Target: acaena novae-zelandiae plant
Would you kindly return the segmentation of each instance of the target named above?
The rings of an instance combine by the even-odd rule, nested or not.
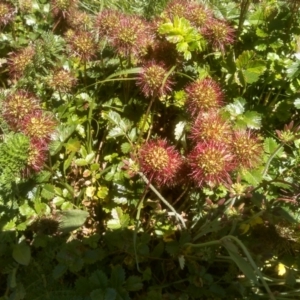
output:
[[[283,199],[298,213],[299,167],[299,25],[297,20],[298,1],[263,0],[221,1],[205,0],[101,1],[54,0],[48,1],[0,0],[0,79],[1,85],[0,98],[0,208],[7,199],[6,211],[0,213],[0,225],[6,239],[6,233],[13,234],[13,247],[0,250],[0,264],[10,258],[3,273],[10,275],[1,288],[7,297],[35,299],[47,294],[48,298],[108,298],[117,295],[121,298],[138,300],[171,298],[198,299],[241,299],[264,298],[264,287],[272,300],[277,295],[292,299],[298,292],[296,269],[299,237],[287,240],[293,244],[287,256],[273,250],[267,264],[261,252],[254,248],[261,243],[266,248],[265,240],[257,241],[262,228],[268,233],[285,235],[297,228],[297,214],[291,214],[282,227],[287,213],[280,210]],[[279,261],[285,263],[286,274],[278,279],[275,267]],[[65,231],[61,231],[62,220],[58,221],[57,215],[64,215]],[[269,276],[261,276],[262,269]],[[271,282],[269,289],[265,279]]]

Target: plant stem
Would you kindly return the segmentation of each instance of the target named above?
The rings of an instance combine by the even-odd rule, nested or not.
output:
[[[158,197],[174,214],[177,220],[181,222],[183,227],[184,228],[186,229],[187,228],[185,222],[180,214],[178,214],[174,208],[159,192],[150,182],[143,173],[140,172],[138,173],[144,181],[150,188]]]
[[[138,144],[143,134],[143,131],[150,112],[152,106],[154,102],[156,97],[154,96],[153,95],[149,104],[145,115],[144,118],[142,125],[140,129],[140,132],[137,140],[137,144]]]
[[[259,277],[269,296],[271,300],[276,300],[276,299],[272,293],[267,283],[264,278],[263,274],[261,272],[258,268],[248,251],[248,250],[240,240],[234,236],[230,235],[228,235],[223,237],[219,240],[212,241],[204,243],[198,244],[187,243],[183,245],[187,247],[199,248],[222,244],[228,239],[233,240],[242,250],[246,256],[249,262],[256,273]]]
[[[262,177],[263,177],[267,174],[270,164],[273,159],[281,149],[283,146],[283,144],[280,144],[275,150],[271,156],[269,158],[264,169],[262,173]]]

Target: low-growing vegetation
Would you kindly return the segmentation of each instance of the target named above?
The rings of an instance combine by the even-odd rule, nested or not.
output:
[[[74,300],[261,299],[296,299],[300,297],[300,209],[299,205],[300,185],[300,0],[82,0],[0,0],[0,285],[0,300]]]

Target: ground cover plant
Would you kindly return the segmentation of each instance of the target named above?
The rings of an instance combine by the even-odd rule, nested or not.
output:
[[[300,96],[300,1],[260,0],[191,1],[185,0],[97,0],[0,0],[0,242],[0,299],[99,300],[156,299],[297,299],[300,295],[300,227],[299,188],[300,170]]]

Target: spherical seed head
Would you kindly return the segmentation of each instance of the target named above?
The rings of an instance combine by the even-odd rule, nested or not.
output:
[[[188,13],[186,17],[192,24],[201,30],[203,28],[207,26],[207,24],[211,22],[213,15],[212,11],[207,8],[203,5],[196,2],[192,2],[189,6]]]
[[[113,38],[113,32],[115,32],[116,31],[122,15],[121,12],[114,10],[104,10],[98,14],[96,18],[95,24],[95,28],[99,31],[100,37],[102,36],[106,36],[109,40]]]
[[[32,138],[30,142],[30,146],[28,158],[27,167],[27,175],[31,171],[37,172],[41,171],[44,165],[47,158],[47,151],[48,149],[46,141],[40,139]]]
[[[187,108],[193,117],[197,117],[200,112],[208,111],[208,110],[220,107],[221,102],[223,98],[222,92],[220,87],[217,82],[209,78],[204,79],[199,79],[191,83],[187,86],[185,90],[187,94]]]
[[[236,158],[236,162],[239,167],[251,169],[257,167],[261,163],[262,159],[263,151],[263,147],[262,143],[257,136],[256,136],[248,130],[239,130],[233,132],[232,143],[232,152]]]
[[[33,6],[32,0],[19,0],[19,7],[21,12],[26,13],[30,12],[32,9],[32,4]]]
[[[218,110],[209,110],[211,111],[200,113],[199,115],[192,125],[190,137],[193,141],[197,143],[202,141],[206,141],[213,140],[217,142],[221,142],[228,145],[231,141],[231,134],[232,132],[230,124],[225,120],[223,119]]]
[[[35,110],[40,109],[40,104],[38,100],[31,94],[24,90],[19,90],[7,96],[3,103],[3,110],[2,114],[4,119],[10,127],[14,130],[18,130],[20,123],[24,118],[28,114]]]
[[[234,40],[234,29],[227,24],[227,22],[215,19],[214,19],[206,26],[206,28],[207,29],[203,30],[204,37],[205,35],[210,42],[211,42],[213,49],[218,50],[222,52],[224,52],[226,44],[227,45],[233,44]]]
[[[74,55],[75,56],[79,57],[82,61],[88,61],[93,57],[95,56],[97,48],[96,45],[93,35],[89,32],[85,31],[78,31],[73,34],[72,33],[72,38],[68,39],[69,46],[70,50]]]
[[[71,91],[72,89],[76,84],[77,80],[69,71],[62,69],[57,69],[59,70],[55,70],[50,78],[47,83],[48,83],[49,87],[56,91],[66,93]]]
[[[17,52],[10,53],[10,57],[8,61],[9,68],[9,72],[13,78],[14,77],[16,79],[20,78],[33,63],[33,58],[35,54],[35,50],[33,46],[27,46],[27,47]]]
[[[3,2],[1,2],[0,5],[0,28],[6,25],[12,21],[16,12],[16,10],[10,4]]]
[[[141,147],[139,151],[139,162],[141,170],[151,181],[160,186],[162,185],[171,186],[173,185],[177,174],[180,169],[182,164],[182,160],[179,154],[174,147],[168,145],[166,140],[159,139],[157,140],[153,140],[148,142]]]
[[[142,18],[135,16],[129,16],[123,15],[119,21],[117,26],[112,33],[111,43],[117,52],[119,54],[126,57],[131,54],[138,55],[140,51],[140,47],[146,37],[148,33],[148,27],[146,23]]]
[[[38,139],[43,140],[47,143],[50,139],[52,133],[53,135],[57,123],[54,118],[54,117],[51,113],[40,110],[36,110],[25,116],[21,122],[20,127],[20,131],[31,138],[35,138]]]
[[[93,27],[93,21],[91,15],[90,15],[87,13],[74,8],[73,10],[72,8],[66,18],[67,20],[68,25],[73,28],[76,29],[84,30],[89,29],[91,30]]]
[[[77,1],[75,0],[52,0],[51,2],[52,12],[55,17],[61,17],[66,18],[69,13],[70,10],[77,6]]]
[[[183,0],[173,0],[168,3],[163,13],[163,16],[165,16],[172,20],[175,16],[178,16],[179,18],[186,17],[188,11],[187,7],[189,7],[189,1]]]
[[[172,88],[173,83],[168,77],[165,81],[166,74],[167,76],[167,71],[162,63],[158,63],[151,61],[143,67],[138,79],[137,84],[140,88],[142,92],[146,97],[159,96],[165,95],[167,92],[171,91],[171,86]]]
[[[221,143],[213,141],[198,143],[189,155],[188,157],[188,161],[191,171],[189,175],[196,185],[200,187],[204,184],[213,185],[219,184],[223,182],[227,182],[230,180],[230,176],[229,172],[233,170],[235,166],[234,162],[234,158],[227,147]]]

